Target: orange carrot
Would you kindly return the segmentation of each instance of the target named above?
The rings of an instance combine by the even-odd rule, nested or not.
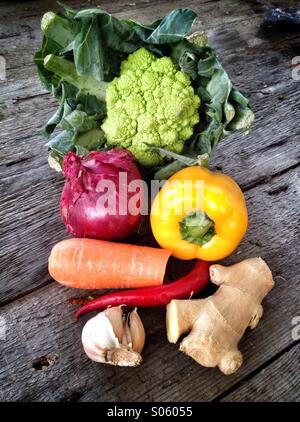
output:
[[[167,262],[171,253],[166,250],[155,248],[125,244],[115,243],[106,241],[83,238],[70,238],[62,241],[55,245],[52,250],[49,259],[49,273],[55,280],[70,287],[86,289],[119,288],[133,288],[162,285]]]

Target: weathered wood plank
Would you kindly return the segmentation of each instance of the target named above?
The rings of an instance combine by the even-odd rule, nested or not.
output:
[[[157,2],[138,2],[135,7],[129,6],[124,8],[119,1],[111,3],[101,2],[101,6],[119,17],[128,17],[129,13],[132,18],[144,20],[155,19],[162,15],[167,13],[176,6],[193,7],[198,13],[199,17],[194,26],[194,30],[203,29],[207,30],[212,44],[216,46],[221,54],[223,50],[232,52],[235,50],[240,53],[246,48],[250,46],[257,48],[266,42],[262,37],[255,37],[262,18],[248,3],[235,1],[226,1],[217,3],[213,2],[200,2],[202,3],[176,1],[159,3],[159,8],[154,7]],[[15,97],[22,98],[27,95],[37,95],[42,92],[39,84],[35,85],[32,61],[32,53],[38,49],[40,43],[41,35],[39,28],[42,14],[49,9],[57,9],[58,7],[55,3],[33,2],[41,6],[32,11],[33,15],[27,13],[16,28],[16,16],[10,11],[7,15],[4,13],[5,20],[2,25],[3,34],[9,33],[10,29],[14,27],[14,35],[6,39],[0,37],[0,49],[7,61],[7,71],[9,80],[14,81]],[[10,89],[4,88],[1,93],[1,84],[0,83],[1,98],[11,100]],[[281,38],[290,37],[281,34]],[[77,1],[76,8],[80,8]]]
[[[300,371],[300,345],[298,344],[261,371],[256,376],[245,382],[237,389],[222,400],[228,402],[237,401],[266,402],[300,402],[300,379],[299,375]]]
[[[227,262],[233,262],[246,257],[261,255],[269,264],[275,276],[276,286],[264,302],[265,315],[257,329],[247,333],[240,346],[245,358],[245,364],[236,375],[225,377],[219,371],[202,368],[185,356],[177,351],[177,346],[167,344],[165,338],[163,309],[145,310],[142,313],[148,335],[144,356],[144,365],[136,369],[115,368],[93,364],[85,358],[80,346],[80,332],[85,320],[84,318],[77,323],[73,318],[73,309],[67,303],[67,298],[74,295],[75,292],[54,283],[2,308],[1,315],[7,322],[7,340],[0,342],[0,364],[1,400],[106,400],[110,401],[119,400],[167,400],[180,401],[211,400],[242,379],[277,353],[285,349],[292,341],[290,332],[292,319],[299,311],[299,297],[294,293],[299,289],[298,260],[297,246],[299,242],[299,211],[290,205],[300,200],[299,176],[300,170],[295,169],[251,190],[246,193],[250,217],[250,227],[246,237],[238,249]],[[35,360],[48,354],[52,360],[54,353],[58,355],[57,361],[45,370],[36,370],[32,368],[32,361],[37,368]]]
[[[293,206],[299,199],[299,172],[298,168],[248,191],[247,195],[251,216],[251,226],[246,238],[231,260],[258,254],[267,259],[276,275],[277,287],[266,300],[265,307],[266,314],[258,329],[248,334],[240,345],[247,361],[237,376],[226,378],[216,371],[201,368],[177,351],[176,347],[166,344],[163,324],[164,310],[143,310],[148,335],[144,367],[134,370],[98,366],[86,360],[80,348],[80,330],[84,320],[77,324],[73,319],[73,310],[65,301],[75,293],[53,283],[1,309],[0,314],[7,319],[8,341],[0,343],[0,380],[1,384],[0,399],[39,400],[211,400],[246,376],[291,344],[289,333],[291,319],[299,310],[299,298],[293,293],[299,286],[297,255],[299,215]],[[1,164],[0,169],[2,196],[0,200],[0,253],[2,282],[0,286],[0,303],[11,300],[49,282],[46,265],[48,253],[53,243],[65,236],[57,211],[62,179],[48,168],[40,128],[56,107],[55,101],[46,95],[38,83],[31,59],[40,41],[39,20],[44,11],[58,7],[52,1],[12,2],[0,2],[0,51],[7,59],[8,83],[0,85]],[[138,1],[132,4],[118,0],[114,2],[89,1],[89,6],[97,4],[121,17],[129,16],[143,20],[152,20],[178,6],[193,7],[200,15],[194,29],[202,27],[207,30],[211,43],[217,47],[223,63],[236,85],[249,94],[257,116],[256,124],[250,136],[245,140],[235,136],[220,145],[212,165],[234,176],[244,188],[248,188],[268,177],[299,164],[299,84],[291,80],[291,58],[298,53],[299,37],[279,34],[270,40],[264,38],[258,32],[262,11],[269,1],[242,2],[236,1]],[[44,370],[37,370],[44,364],[38,358],[48,354],[53,365]],[[77,8],[86,7],[86,2],[70,1]],[[294,397],[286,390],[283,397]]]
[[[100,1],[94,0],[89,0],[87,7],[87,2],[72,0],[65,3],[77,10],[82,8],[93,7],[99,7],[109,11],[111,13],[123,13],[127,15],[129,13],[135,18],[142,15],[146,10],[145,17],[147,22],[151,21],[157,12],[157,7],[171,10],[177,7],[192,7],[197,8],[202,11],[202,16],[206,16],[215,20],[210,24],[214,25],[218,21],[222,20],[226,22],[234,18],[247,15],[251,15],[257,11],[261,13],[264,7],[263,4],[253,4],[246,2],[241,2],[238,0],[225,0],[221,2],[213,0],[188,1],[168,0],[139,0],[135,2],[116,0],[112,2],[107,0]],[[0,25],[0,39],[14,36],[19,32],[29,30],[25,25],[30,26],[31,19],[44,13],[49,10],[58,10],[59,6],[50,0],[41,0],[37,1],[26,1],[26,3],[10,1],[2,1],[0,5],[0,16],[7,22],[16,24],[14,31],[10,26],[10,31],[4,31]],[[22,19],[21,23],[17,20]],[[19,24],[22,23],[24,27]]]
[[[22,126],[15,127],[15,120],[6,121],[6,127],[2,132],[1,154],[5,164],[0,167],[1,187],[5,195],[0,198],[0,230],[2,242],[0,248],[2,274],[6,282],[0,285],[0,302],[5,302],[48,281],[46,265],[50,247],[64,235],[64,229],[59,220],[58,205],[62,182],[62,178],[49,168],[46,159],[46,149],[39,133],[42,124],[45,120],[47,112],[47,104],[54,104],[47,96],[35,101],[27,108],[23,102]],[[212,163],[212,168],[216,167],[231,175],[245,188],[268,176],[272,175],[298,163],[300,158],[299,127],[295,115],[299,94],[291,89],[285,101],[280,101],[273,94],[267,95],[265,99],[256,98],[255,105],[263,108],[257,112],[257,121],[250,135],[244,139],[239,134],[220,144]],[[15,134],[14,143],[11,142],[11,133]],[[32,130],[32,120],[36,126]]]
[[[32,66],[23,69],[16,55],[20,80],[16,82],[15,77],[8,81],[8,99],[5,103],[6,109],[1,110],[2,117],[1,128],[1,186],[6,196],[0,199],[0,229],[2,237],[2,246],[1,250],[3,274],[7,282],[0,285],[0,302],[4,302],[44,284],[49,280],[45,264],[51,245],[63,236],[64,230],[59,220],[58,211],[59,194],[62,184],[61,178],[48,168],[46,160],[46,149],[40,133],[43,124],[56,108],[55,100],[46,95],[26,99],[27,94],[37,95],[43,92],[39,85]],[[295,115],[298,111],[298,103],[300,84],[292,81],[288,63],[291,56],[289,43],[284,50],[277,50],[277,46],[271,45],[269,55],[265,51],[266,47],[264,39],[260,48],[254,49],[245,42],[240,42],[241,37],[248,39],[242,31],[241,23],[236,20],[228,22],[228,28],[220,23],[220,10],[216,11],[211,1],[197,4],[199,10],[214,16],[213,21],[208,20],[203,23],[211,26],[219,20],[219,25],[211,34],[220,47],[223,45],[224,64],[238,86],[243,88],[250,96],[257,118],[254,128],[249,136],[243,140],[240,134],[224,141],[219,147],[212,163],[212,168],[216,167],[232,175],[244,187],[251,186],[260,180],[299,163],[299,129]],[[224,54],[229,39],[236,39],[236,45],[243,46],[244,52]],[[249,36],[254,37],[257,23],[246,26]],[[170,6],[167,1],[156,12],[157,16],[166,12]],[[243,8],[234,15],[235,19],[250,12]],[[34,47],[28,40],[19,46],[26,47],[28,52]],[[151,5],[145,1],[143,13],[147,13]],[[26,87],[24,99],[19,91]],[[27,52],[23,62],[30,60],[30,56]],[[36,33],[36,42],[40,32],[32,25]],[[279,84],[282,79],[286,80],[286,84]],[[264,87],[266,83],[273,88]],[[35,258],[39,251],[39,260]],[[240,36],[236,36],[239,30]]]
[[[261,99],[269,95],[274,95],[278,90],[278,95],[284,96],[284,87],[277,86],[283,78],[286,79],[288,88],[292,84],[290,68],[286,65],[286,61],[290,61],[292,56],[288,57],[289,44],[284,52],[278,52],[274,49],[269,59],[266,55],[263,48],[258,54],[248,48],[243,56],[237,56],[233,53],[224,55],[225,65],[238,87],[244,88],[247,93],[255,92],[253,93],[258,96],[259,103],[265,103]],[[47,113],[47,96],[44,100],[41,98],[26,98],[30,93],[30,97],[44,93],[34,73],[34,69],[30,64],[27,75],[21,63],[17,68],[19,74],[13,75],[11,80],[9,79],[8,84],[0,84],[3,91],[1,97],[5,107],[2,111],[2,124],[6,130],[13,139],[18,138],[20,133],[26,140],[26,145],[29,133],[32,134],[33,127],[37,122],[37,129],[39,129]],[[219,39],[220,45],[226,46],[229,38],[235,40],[235,46],[247,45],[247,43],[241,41],[241,37],[235,36],[237,31],[234,27],[224,32],[222,27],[212,32],[215,36],[214,42]],[[40,107],[42,115],[37,115],[33,126],[33,116],[27,114],[23,115],[23,111],[27,112],[28,108],[34,112],[39,101],[43,101],[45,106]],[[26,63],[31,62],[32,51],[34,47],[27,39],[26,46],[30,45],[30,54],[24,59]],[[253,37],[258,25],[251,22],[251,30],[250,32]],[[53,99],[48,106],[50,115],[55,106],[55,102]],[[19,124],[17,128],[17,134],[13,130],[16,126],[13,116],[19,120]],[[25,50],[21,42],[21,51]],[[267,88],[276,84],[276,88]],[[7,95],[9,100],[5,101],[5,95]],[[25,127],[22,122],[26,122]],[[13,147],[9,149],[13,152]]]

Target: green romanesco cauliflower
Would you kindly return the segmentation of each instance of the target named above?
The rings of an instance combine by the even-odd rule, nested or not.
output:
[[[200,103],[199,97],[195,94],[189,78],[184,72],[178,70],[177,66],[167,57],[157,58],[145,48],[141,48],[129,55],[126,61],[122,62],[120,76],[115,78],[108,86],[106,95],[107,109],[107,116],[102,126],[109,145],[122,147],[130,150],[139,162],[145,166],[155,166],[161,164],[164,158],[161,154],[149,148],[147,144],[178,153],[182,152],[185,141],[193,135],[193,126],[199,122],[198,110]]]

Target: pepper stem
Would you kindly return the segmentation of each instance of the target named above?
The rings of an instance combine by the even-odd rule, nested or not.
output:
[[[192,211],[179,222],[180,230],[181,235],[183,240],[202,246],[209,241],[215,234],[214,222],[210,219],[206,213],[199,211]]]

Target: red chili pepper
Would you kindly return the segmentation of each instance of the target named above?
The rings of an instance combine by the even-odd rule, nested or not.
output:
[[[151,287],[128,290],[106,294],[90,301],[81,307],[76,314],[77,318],[82,315],[91,311],[101,310],[109,306],[114,306],[123,305],[141,307],[156,307],[166,305],[173,299],[183,299],[188,298],[193,294],[203,289],[209,280],[209,268],[210,264],[208,262],[198,260],[190,273],[171,283],[155,287]]]

